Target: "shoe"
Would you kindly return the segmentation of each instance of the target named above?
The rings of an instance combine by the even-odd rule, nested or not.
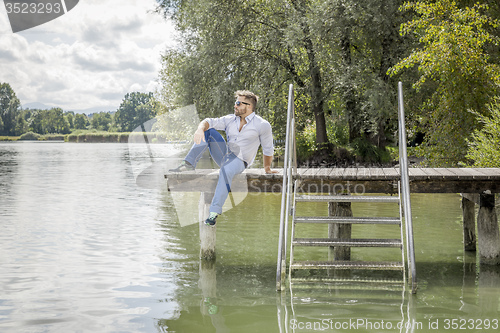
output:
[[[173,169],[169,169],[170,172],[179,172],[192,171],[196,169],[190,164],[190,163],[186,161],[182,161],[180,165],[177,168]]]
[[[218,213],[210,212],[209,217],[205,220],[205,224],[209,226],[214,226],[216,223],[216,218],[217,218],[219,214]]]

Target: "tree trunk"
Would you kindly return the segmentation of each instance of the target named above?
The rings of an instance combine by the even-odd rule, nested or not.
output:
[[[315,117],[316,127],[316,140],[319,150],[322,150],[330,148],[326,128],[326,121],[323,108],[324,106],[323,91],[320,68],[319,67],[316,60],[315,52],[313,43],[310,37],[310,29],[305,22],[303,25],[303,30],[305,35],[304,40],[305,47],[307,51],[309,63],[309,72],[311,79],[311,108]]]
[[[358,104],[356,100],[354,87],[351,81],[352,79],[350,73],[347,73],[346,79],[346,83],[344,87],[343,100],[344,100],[348,123],[349,129],[349,141],[352,142],[357,138],[361,137],[361,131],[360,122],[357,116],[360,113],[358,109]],[[351,52],[351,43],[348,36],[348,32],[344,30],[344,36],[340,40],[340,44],[342,60],[344,64],[343,68],[350,68],[352,63]]]

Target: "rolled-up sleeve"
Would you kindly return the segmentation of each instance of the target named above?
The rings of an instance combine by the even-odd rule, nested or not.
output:
[[[226,115],[225,117],[215,118],[205,118],[204,121],[205,121],[209,124],[209,128],[213,128],[217,130],[225,130],[228,118]]]
[[[269,122],[265,122],[261,128],[260,135],[259,134],[260,143],[262,147],[262,151],[264,155],[269,156],[274,156],[274,152],[272,130],[271,126]]]

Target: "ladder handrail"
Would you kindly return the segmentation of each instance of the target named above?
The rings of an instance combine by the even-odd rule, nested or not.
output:
[[[403,91],[402,82],[398,82],[398,106],[399,134],[399,156],[401,180],[401,187],[403,202],[403,207],[406,231],[407,253],[409,279],[411,283],[411,289],[412,293],[416,293],[417,285],[415,256],[413,234],[412,216],[410,196],[409,177],[407,152],[406,133],[404,108],[403,99]]]
[[[284,164],[283,173],[282,194],[280,220],[279,238],[277,267],[276,280],[276,288],[279,291],[284,289],[284,282],[286,274],[286,254],[288,227],[288,219],[290,214],[290,210],[292,179],[293,175],[296,171],[297,166],[296,161],[295,132],[294,105],[294,93],[293,86],[291,83],[289,86],[286,135]]]

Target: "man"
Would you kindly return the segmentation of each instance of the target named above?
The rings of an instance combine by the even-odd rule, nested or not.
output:
[[[194,135],[194,144],[179,167],[168,171],[175,172],[180,172],[194,170],[204,151],[208,148],[211,155],[220,168],[218,181],[210,208],[210,213],[204,224],[213,226],[216,222],[216,217],[222,213],[222,207],[229,193],[233,177],[243,172],[254,160],[260,144],[262,146],[264,167],[266,173],[277,173],[271,169],[274,150],[271,124],[254,113],[259,97],[250,91],[241,90],[235,92],[234,114],[218,118],[207,118],[201,121]],[[227,143],[221,135],[217,130],[226,131]]]

